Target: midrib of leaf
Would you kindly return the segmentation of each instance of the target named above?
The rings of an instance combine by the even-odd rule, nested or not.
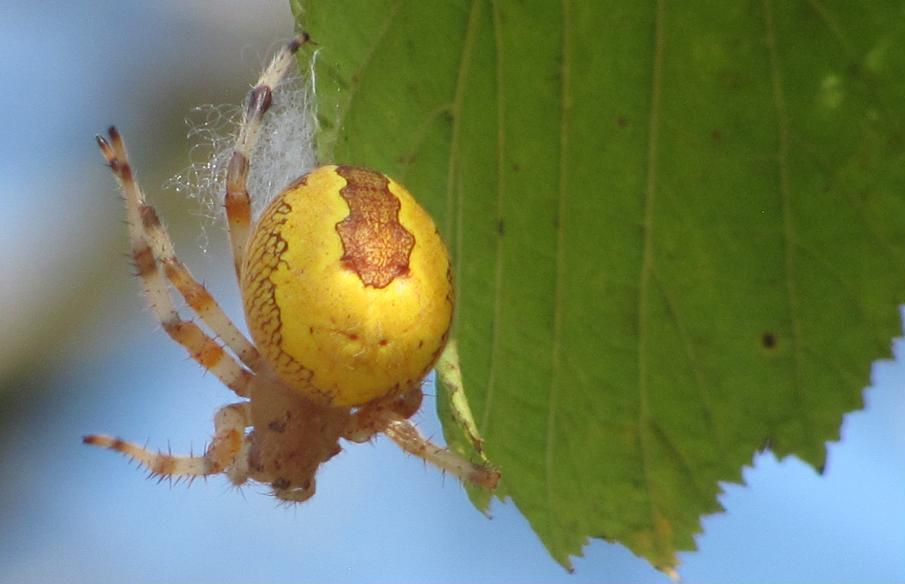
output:
[[[570,0],[562,0],[562,35],[560,81],[560,122],[557,205],[554,277],[553,318],[551,366],[551,376],[549,389],[545,454],[545,483],[551,536],[554,541],[555,549],[562,549],[557,518],[557,508],[554,490],[554,476],[557,403],[560,389],[560,352],[562,329],[562,299],[564,284],[563,264],[565,251],[564,238],[565,229],[566,195],[568,187],[568,173],[569,133],[571,126],[571,67],[572,49]]]
[[[762,0],[762,10],[764,16],[774,109],[776,114],[778,139],[777,150],[777,158],[780,196],[782,200],[784,253],[786,288],[791,321],[793,368],[792,380],[795,403],[800,412],[800,418],[804,435],[808,444],[814,444],[815,440],[810,426],[808,412],[804,402],[801,368],[802,362],[802,342],[796,276],[795,254],[796,250],[796,233],[791,201],[791,190],[789,180],[789,149],[788,120],[777,49],[776,31],[771,0]]]
[[[497,221],[502,221],[503,213],[504,195],[506,188],[504,168],[506,107],[504,84],[504,60],[503,49],[504,43],[502,29],[503,24],[499,10],[499,3],[495,0],[491,2],[496,54],[495,65],[497,109],[497,186],[496,202]],[[493,320],[491,327],[490,358],[485,393],[485,407],[479,426],[481,433],[487,435],[488,425],[495,395],[497,364],[499,352],[499,328],[502,316],[502,291],[504,271],[503,266],[503,237],[500,233],[496,239],[494,263],[494,277]]]
[[[649,117],[646,180],[644,196],[643,237],[643,253],[639,284],[638,313],[638,359],[639,415],[638,428],[642,462],[650,507],[652,530],[658,545],[665,545],[668,550],[668,541],[660,541],[669,538],[660,532],[662,523],[659,519],[659,512],[653,496],[651,473],[650,448],[647,435],[650,427],[650,414],[648,401],[646,361],[647,347],[647,320],[649,289],[653,266],[652,234],[653,230],[653,212],[657,183],[657,155],[664,38],[665,0],[658,0],[656,4],[655,23],[655,30],[650,113]]]

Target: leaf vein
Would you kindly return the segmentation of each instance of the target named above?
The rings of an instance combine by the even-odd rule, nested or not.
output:
[[[491,0],[496,55],[495,64],[497,108],[497,191],[496,195],[497,221],[503,221],[504,207],[503,207],[506,184],[504,170],[506,106],[504,87],[504,64],[502,22],[498,1]],[[486,437],[495,394],[497,369],[496,364],[499,353],[499,330],[502,313],[502,291],[504,279],[503,246],[502,232],[497,234],[494,258],[494,293],[493,320],[491,324],[490,361],[485,393],[486,397],[484,411],[480,426],[481,433]]]
[[[559,528],[557,521],[554,487],[555,443],[556,437],[556,417],[560,388],[560,378],[564,275],[563,269],[565,248],[564,243],[565,204],[568,185],[568,160],[572,97],[571,92],[571,67],[572,49],[571,26],[571,9],[570,0],[562,0],[562,37],[560,75],[560,122],[557,203],[554,281],[552,346],[551,362],[552,368],[549,388],[547,430],[545,454],[545,473],[547,504],[547,511],[550,517],[551,535],[555,542],[559,540]]]
[[[659,515],[653,495],[653,480],[651,475],[650,446],[648,439],[651,424],[647,388],[647,317],[650,282],[653,269],[653,210],[657,184],[657,156],[664,43],[665,0],[657,0],[654,27],[654,52],[652,65],[651,100],[648,129],[647,166],[643,199],[642,238],[642,262],[639,279],[638,318],[638,371],[639,413],[638,428],[643,470],[650,505],[651,525],[655,541],[659,535],[657,528]]]
[[[842,31],[837,19],[831,15],[829,11],[823,3],[818,0],[807,0],[807,2],[818,15],[828,29],[837,40],[845,51],[851,56],[854,52],[852,45]]]
[[[451,112],[451,104],[445,102],[427,114],[424,120],[412,134],[414,138],[411,142],[411,146],[407,152],[405,158],[405,163],[398,172],[398,181],[405,185],[408,175],[408,171],[412,166],[412,162],[421,151],[427,138],[430,133],[431,126],[442,116]]]
[[[351,111],[353,101],[357,94],[361,86],[361,81],[364,71],[366,71],[378,49],[387,35],[393,24],[396,20],[396,16],[401,8],[405,0],[397,0],[392,9],[386,13],[386,17],[375,36],[371,45],[366,52],[358,68],[355,73],[349,76],[350,82],[344,107],[340,108],[337,115],[336,126],[338,132],[343,128],[347,115]]]
[[[766,42],[770,72],[773,102],[777,124],[778,141],[776,158],[778,167],[779,185],[782,209],[784,255],[786,290],[791,322],[793,369],[793,391],[802,424],[802,430],[809,445],[815,444],[804,399],[802,380],[802,339],[795,256],[797,244],[797,237],[792,205],[792,191],[790,183],[789,156],[789,122],[779,62],[775,24],[771,0],[761,0],[766,30]]]
[[[454,262],[455,280],[459,281],[458,277],[462,270],[462,229],[464,222],[463,199],[464,194],[460,188],[457,194],[455,184],[459,169],[461,120],[466,86],[471,64],[473,47],[480,20],[480,14],[483,0],[473,0],[470,8],[466,32],[463,44],[452,104],[452,133],[450,147],[446,194],[446,237],[454,238],[455,253]],[[454,318],[458,321],[458,312]]]
[[[723,451],[722,437],[715,429],[713,409],[705,389],[706,385],[705,376],[702,372],[699,363],[701,362],[697,355],[689,333],[682,320],[675,303],[667,288],[659,277],[654,276],[654,280],[658,290],[664,299],[668,313],[675,326],[682,344],[688,364],[694,378],[694,384],[703,412],[704,422],[714,440],[714,443],[719,451]]]

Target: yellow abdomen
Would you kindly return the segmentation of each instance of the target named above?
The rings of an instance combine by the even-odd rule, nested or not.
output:
[[[429,215],[401,185],[381,174],[354,166],[323,166],[294,182],[270,204],[254,227],[246,251],[241,284],[246,317],[255,345],[284,383],[311,398],[334,406],[356,406],[406,390],[422,381],[446,344],[453,311],[454,294],[448,253]]]

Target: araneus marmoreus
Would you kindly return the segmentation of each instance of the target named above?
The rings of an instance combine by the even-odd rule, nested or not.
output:
[[[378,172],[351,166],[320,166],[288,185],[253,223],[247,182],[254,148],[276,87],[291,69],[298,48],[310,39],[302,33],[281,50],[250,91],[226,173],[225,207],[231,248],[253,344],[230,320],[215,300],[176,256],[171,238],[134,178],[121,135],[114,127],[97,140],[102,154],[118,182],[125,202],[132,257],[147,300],[165,331],[199,363],[245,401],[221,407],[214,417],[214,437],[202,456],[179,456],[155,452],[136,444],[105,435],[86,435],[85,443],[118,451],[138,461],[155,476],[179,479],[224,473],[236,486],[250,479],[269,485],[277,499],[301,503],[314,494],[317,468],[341,451],[340,439],[363,443],[383,432],[403,449],[472,484],[493,490],[501,474],[487,464],[472,462],[423,438],[409,419],[419,408],[423,397],[421,385],[447,344],[455,302],[449,255],[429,215],[400,184]],[[170,293],[179,293],[207,330],[178,314]]]

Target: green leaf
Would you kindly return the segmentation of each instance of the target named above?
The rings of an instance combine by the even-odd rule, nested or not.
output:
[[[295,15],[320,48],[317,64],[321,160],[374,166],[402,180],[432,212],[453,251],[459,295],[457,329],[465,387],[489,457],[503,472],[506,489],[556,559],[566,566],[591,536],[619,542],[665,571],[676,565],[676,551],[693,549],[701,515],[718,511],[719,481],[736,481],[758,447],[796,455],[818,467],[824,463],[826,441],[837,439],[843,413],[859,407],[872,361],[889,353],[890,338],[901,329],[897,306],[905,297],[905,8],[901,0],[864,3],[825,0],[716,2],[492,2],[340,1],[294,0]]]

